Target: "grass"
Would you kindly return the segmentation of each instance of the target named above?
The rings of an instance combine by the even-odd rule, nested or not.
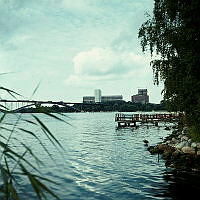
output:
[[[43,143],[37,135],[43,133],[47,139],[56,147],[59,152],[63,152],[64,150],[61,143],[59,142],[51,131],[42,121],[37,115],[31,114],[32,118],[28,120],[22,118],[22,114],[15,114],[17,118],[15,122],[7,122],[6,117],[8,115],[5,111],[0,117],[0,199],[11,200],[20,200],[20,196],[19,194],[21,190],[21,186],[19,182],[19,176],[23,179],[25,178],[31,186],[34,192],[37,199],[41,200],[45,199],[49,199],[49,195],[54,199],[60,199],[48,186],[47,188],[48,183],[57,184],[53,181],[44,177],[39,170],[38,166],[43,164],[32,149],[30,145],[24,143],[15,137],[15,134],[19,134],[23,133],[29,137],[33,137],[41,147],[46,154],[53,159],[53,158],[47,147]],[[15,98],[19,94],[9,89],[0,86],[0,90],[7,92],[10,95]],[[27,124],[37,127],[32,130],[41,130],[36,132],[35,132],[27,128],[28,126],[21,127],[18,122],[22,121]],[[59,117],[60,116],[48,113],[42,113],[61,122],[66,122]],[[19,152],[14,148],[15,142],[19,144],[23,150]],[[6,111],[8,108],[0,107]],[[38,85],[34,91],[35,94]],[[23,191],[27,191],[24,187]],[[26,198],[29,199],[29,197]]]

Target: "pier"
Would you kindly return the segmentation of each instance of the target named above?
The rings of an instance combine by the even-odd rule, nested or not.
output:
[[[129,114],[117,113],[115,116],[115,122],[119,123],[118,124],[118,127],[136,127],[137,123],[137,122],[144,123],[152,123],[156,126],[158,126],[158,123],[161,122],[174,122],[176,121],[180,118],[180,114],[171,114],[173,113],[167,114]]]

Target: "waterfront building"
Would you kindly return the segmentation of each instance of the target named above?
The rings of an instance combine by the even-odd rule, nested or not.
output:
[[[101,101],[101,90],[99,89],[95,89],[94,93],[95,99],[95,103],[100,103]]]
[[[131,97],[131,101],[134,103],[139,103],[144,104],[149,103],[149,97],[147,93],[147,89],[138,89],[138,94],[134,95]]]
[[[138,95],[147,95],[147,89],[138,89]]]
[[[83,103],[95,103],[106,102],[117,101],[121,101],[123,100],[123,96],[121,95],[113,95],[105,96],[101,96],[101,91],[100,89],[96,89],[94,92],[94,96],[84,96],[83,99]]]
[[[102,97],[101,101],[104,102],[118,101],[123,100],[123,96],[121,95],[113,95],[111,96],[102,96]]]
[[[93,96],[84,96],[83,99],[83,103],[95,103],[95,97]]]

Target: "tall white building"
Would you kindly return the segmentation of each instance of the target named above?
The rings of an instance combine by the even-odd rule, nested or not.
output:
[[[95,89],[94,93],[95,99],[95,103],[97,103],[101,102],[101,90],[99,89]]]

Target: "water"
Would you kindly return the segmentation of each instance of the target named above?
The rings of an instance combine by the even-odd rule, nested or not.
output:
[[[200,190],[200,176],[196,173],[193,174],[184,172],[178,172],[172,169],[166,169],[162,158],[158,163],[158,158],[154,155],[150,155],[143,143],[143,139],[149,140],[151,145],[155,145],[156,143],[161,141],[161,137],[167,136],[170,132],[164,130],[164,125],[159,127],[150,126],[152,127],[142,126],[135,130],[130,128],[124,129],[116,129],[114,121],[114,117],[115,113],[73,113],[64,118],[70,125],[58,121],[42,114],[36,114],[45,124],[62,144],[65,150],[61,153],[53,146],[42,132],[37,127],[22,121],[18,122],[20,127],[33,131],[43,141],[44,145],[48,149],[54,160],[52,160],[34,138],[23,133],[14,133],[13,136],[31,147],[38,157],[46,165],[39,167],[45,177],[57,182],[57,185],[47,184],[62,200],[89,200],[134,199],[180,199],[184,195],[188,195],[192,191],[192,196]],[[27,180],[17,177],[20,184],[20,194],[23,199],[36,199]],[[17,120],[15,115],[8,115],[6,120],[13,123]],[[18,148],[18,152],[23,152],[22,144],[15,144],[14,148]],[[23,114],[22,118],[28,120],[32,119],[30,114]]]

